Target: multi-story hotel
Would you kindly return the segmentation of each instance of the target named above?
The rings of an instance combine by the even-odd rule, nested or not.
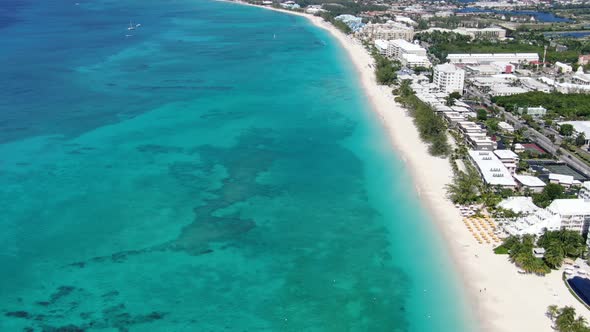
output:
[[[436,65],[434,69],[433,82],[437,87],[439,91],[445,93],[449,94],[453,92],[458,92],[462,94],[464,86],[465,71],[451,64],[444,64],[440,65]]]

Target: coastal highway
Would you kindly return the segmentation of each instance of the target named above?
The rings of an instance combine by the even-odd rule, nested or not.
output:
[[[544,134],[539,132],[533,128],[524,123],[516,116],[511,113],[506,111],[503,107],[493,104],[488,96],[472,88],[465,88],[468,93],[481,99],[485,105],[491,105],[499,110],[504,116],[514,127],[516,129],[526,128],[530,139],[536,143],[542,148],[556,156],[569,166],[581,172],[586,176],[590,178],[590,166],[580,160],[577,156],[566,150],[559,147],[561,139],[556,131],[543,128]],[[551,134],[555,135],[555,143],[553,143],[546,135]],[[561,155],[557,155],[557,151],[560,151]]]

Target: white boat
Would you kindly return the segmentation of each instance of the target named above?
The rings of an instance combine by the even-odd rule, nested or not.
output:
[[[131,22],[130,20],[129,27],[126,29],[130,30],[134,30],[136,29],[136,25],[135,27]]]

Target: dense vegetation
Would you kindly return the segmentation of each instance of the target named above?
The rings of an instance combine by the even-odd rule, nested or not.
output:
[[[344,0],[335,0],[331,1],[319,0],[298,0],[297,3],[303,8],[304,8],[310,5],[323,5],[322,8],[329,11],[333,16],[337,16],[343,14],[347,14],[356,15],[368,11],[381,11],[389,9],[387,6],[377,5],[360,1]]]
[[[513,111],[519,107],[525,107],[542,106],[546,108],[551,112],[555,113],[569,119],[586,119],[590,118],[590,95],[586,94],[564,94],[556,92],[552,93],[530,92],[508,96],[492,97],[493,102],[509,110]]]
[[[458,204],[469,204],[477,201],[483,184],[477,171],[472,167],[468,167],[467,173],[461,172],[457,172],[455,175],[452,183],[447,185],[447,193],[452,202]]]
[[[555,199],[564,198],[568,198],[568,195],[565,194],[565,190],[563,186],[553,183],[548,183],[543,189],[542,193],[537,193],[532,195],[533,201],[534,204],[542,208],[547,207]]]
[[[423,141],[427,142],[429,146],[429,153],[435,156],[446,156],[450,151],[450,147],[447,140],[446,127],[444,120],[433,111],[429,106],[418,99],[409,86],[408,80],[402,82],[398,92],[399,96],[395,99],[402,104],[413,118]]]
[[[508,252],[510,260],[526,272],[542,275],[549,273],[551,269],[559,268],[566,257],[573,258],[580,257],[586,249],[586,246],[583,238],[577,231],[563,230],[557,231],[547,231],[537,242],[537,246],[544,248],[546,252],[544,258],[538,258],[534,256],[533,249],[535,246],[535,237],[531,235],[517,236],[511,236],[505,239],[502,245],[495,249],[495,253],[503,253]]]
[[[325,21],[329,22],[342,32],[346,34],[351,34],[352,30],[348,25],[343,22],[339,20],[336,20],[334,15],[332,13],[328,12],[320,12],[320,13],[316,15],[322,17]]]
[[[552,321],[554,325],[554,330],[561,332],[590,332],[590,327],[584,317],[580,316],[576,316],[575,308],[568,306],[559,309],[556,305],[552,305],[547,308],[546,314]]]
[[[552,231],[546,232],[537,240],[537,245],[545,249],[546,251],[544,259],[548,266],[554,269],[559,268],[566,257],[575,258],[580,257],[586,249],[586,245],[582,236],[579,232],[566,230],[560,230],[558,231]]]
[[[507,237],[501,246],[503,249],[507,250],[511,261],[527,273],[534,273],[540,275],[546,274],[550,272],[550,267],[545,263],[543,259],[534,256],[533,251],[535,240],[534,236],[530,235],[526,235],[522,237],[514,236]],[[499,250],[502,248],[498,248],[495,250]]]
[[[376,78],[379,84],[385,85],[389,85],[394,83],[397,77],[397,71],[401,68],[399,62],[393,61],[379,54],[374,50],[372,54],[375,61],[375,72]]]

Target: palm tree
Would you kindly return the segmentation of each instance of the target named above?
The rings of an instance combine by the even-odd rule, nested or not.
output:
[[[576,319],[575,309],[573,307],[567,306],[560,310],[560,312],[555,322],[556,326],[559,331],[572,331],[573,329],[572,328],[574,323]]]
[[[552,323],[556,317],[557,317],[559,313],[559,309],[557,305],[551,305],[547,307],[546,315],[551,319]]]

